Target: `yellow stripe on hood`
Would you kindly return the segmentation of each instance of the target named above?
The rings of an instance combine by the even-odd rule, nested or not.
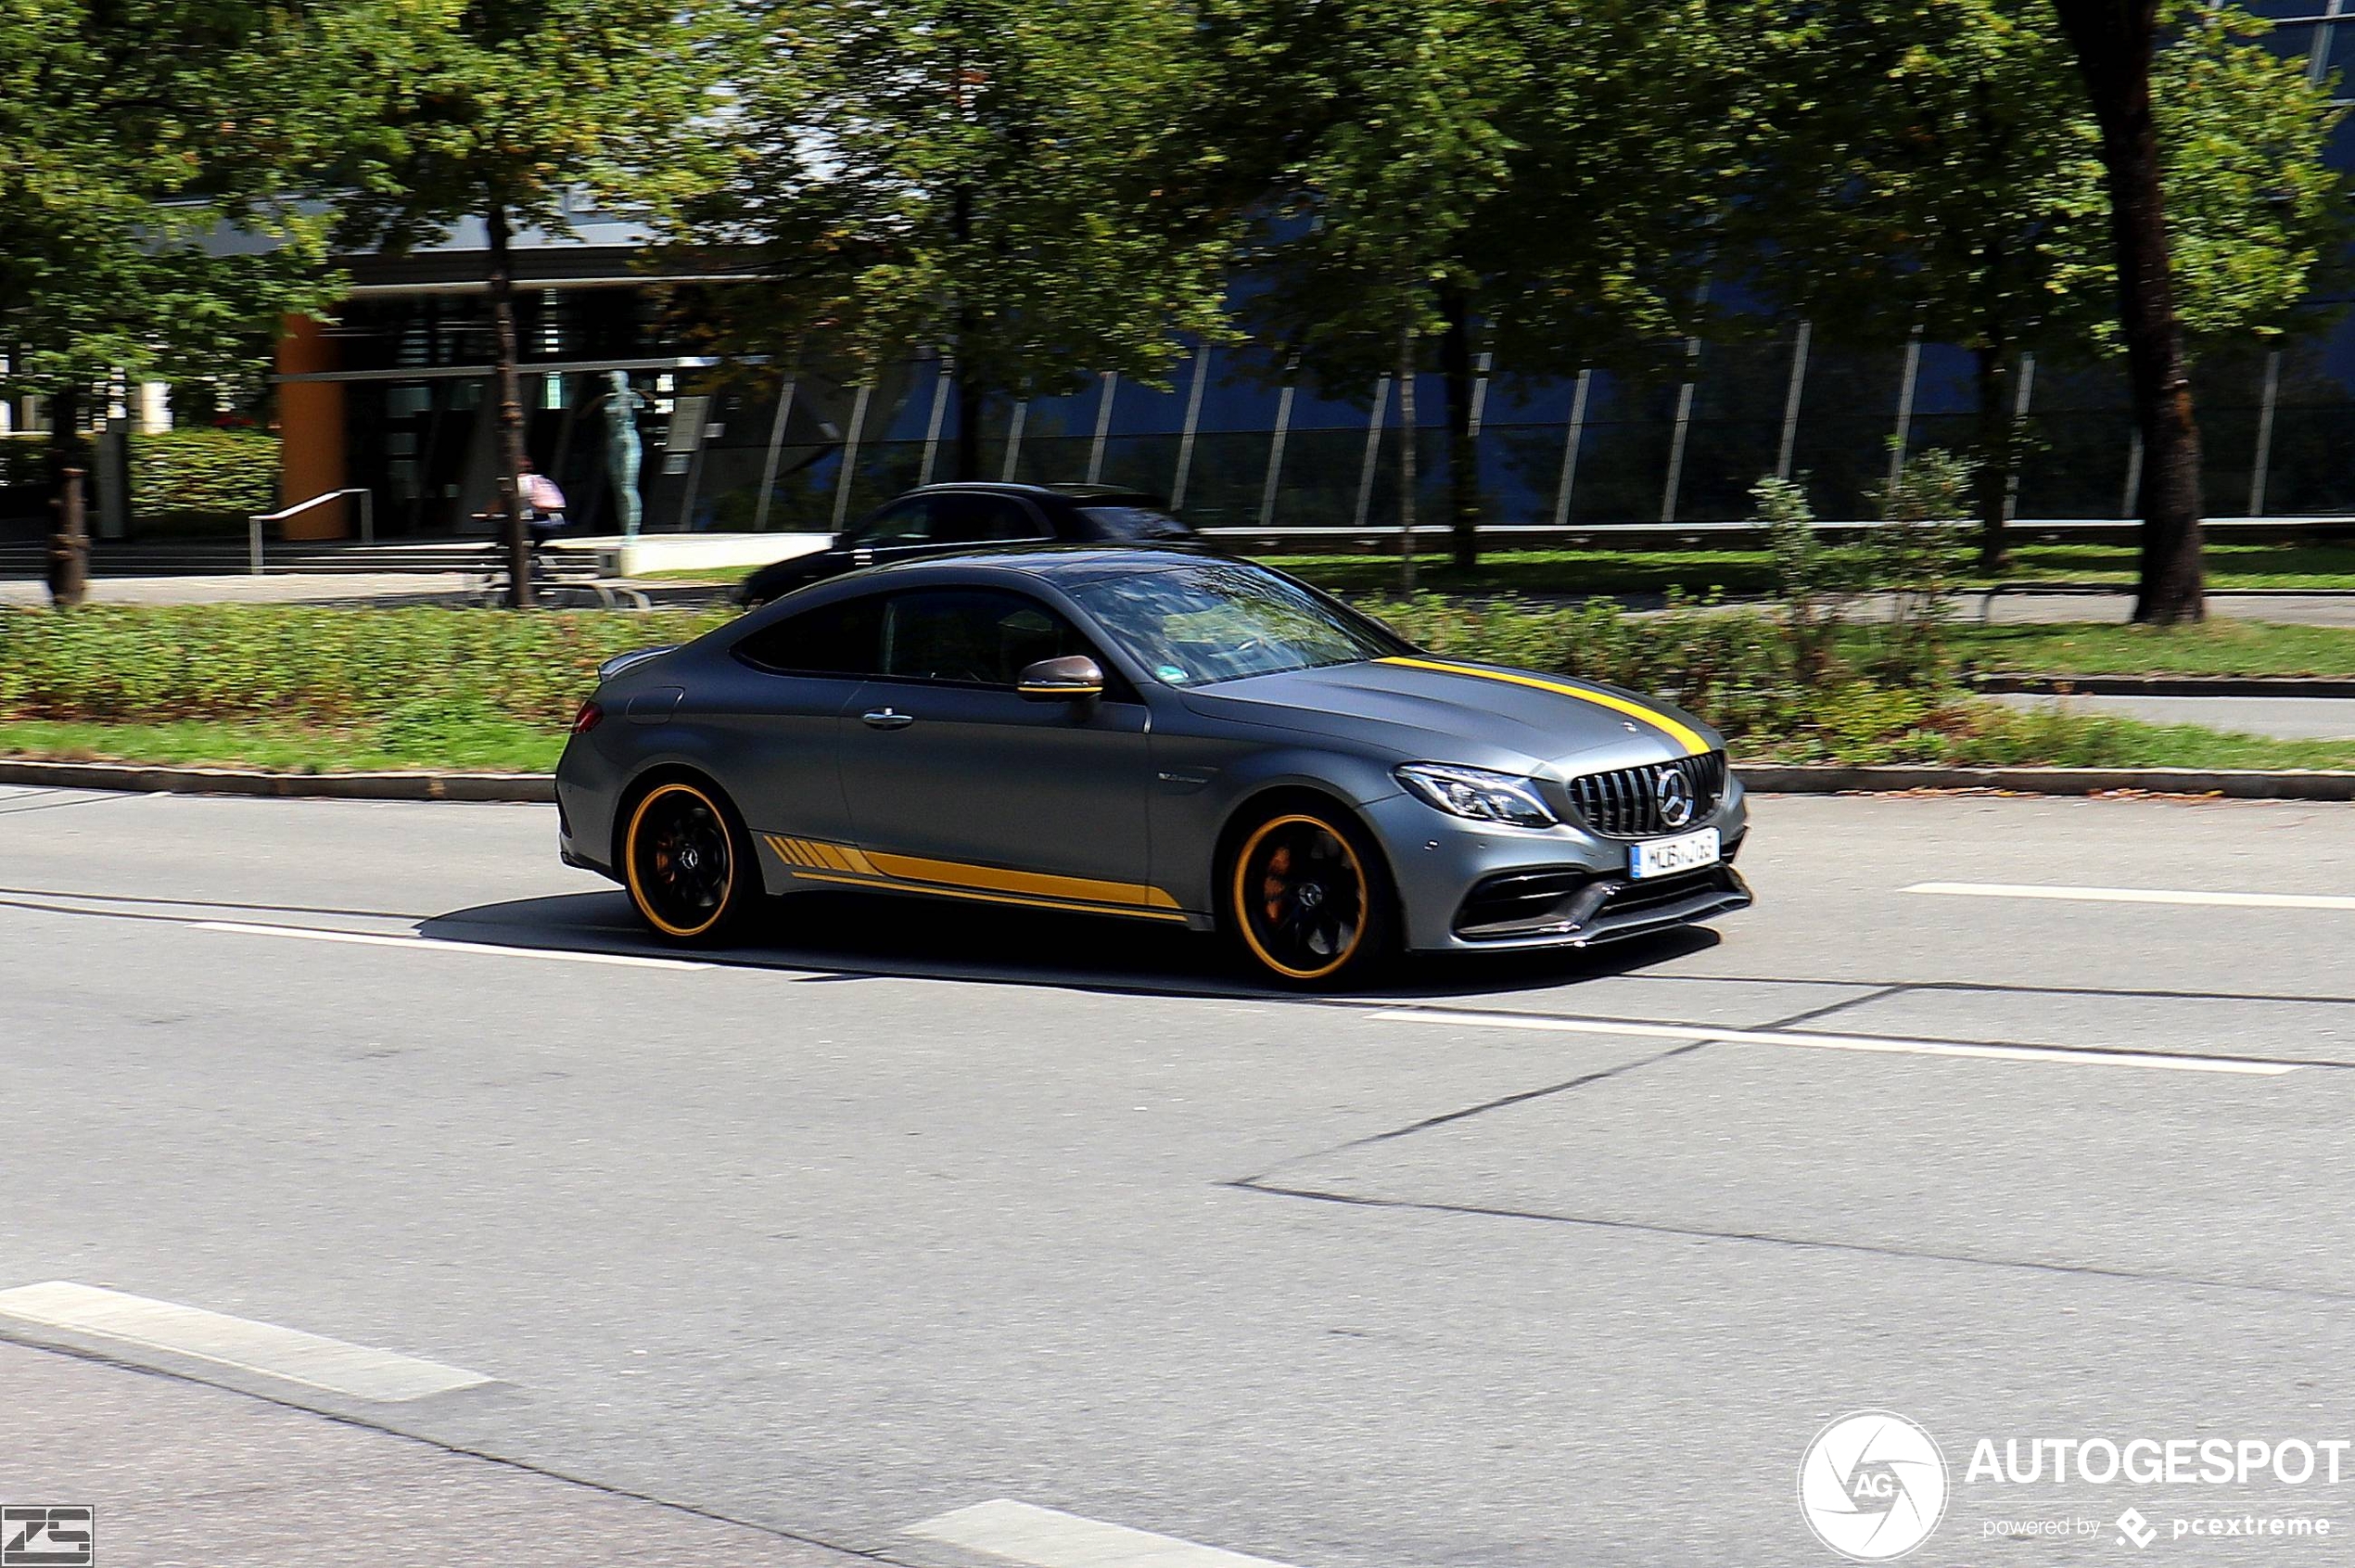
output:
[[[1380,658],[1379,663],[1502,682],[1563,695],[1637,719],[1662,732],[1691,754],[1699,755],[1713,749],[1704,737],[1684,723],[1644,705],[1613,694],[1520,673],[1402,657]]]

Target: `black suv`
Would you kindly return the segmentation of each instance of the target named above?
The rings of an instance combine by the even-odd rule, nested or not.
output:
[[[746,577],[732,596],[745,606],[759,606],[803,586],[858,568],[996,543],[1055,542],[1204,544],[1197,533],[1164,511],[1159,498],[1139,491],[1092,485],[960,482],[924,486],[901,495],[837,535],[828,549],[760,567]]]

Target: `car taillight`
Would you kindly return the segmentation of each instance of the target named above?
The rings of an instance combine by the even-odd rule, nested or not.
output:
[[[581,703],[571,724],[571,733],[576,735],[584,734],[594,729],[602,721],[604,711],[601,706],[592,698]]]

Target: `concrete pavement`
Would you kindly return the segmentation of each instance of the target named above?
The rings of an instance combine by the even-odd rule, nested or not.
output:
[[[2101,800],[1766,798],[1745,861],[1761,906],[1706,933],[1581,958],[1410,966],[1366,997],[1302,1001],[1238,986],[1199,940],[1062,920],[831,900],[784,913],[758,944],[706,961],[646,948],[606,885],[556,866],[545,809],[20,793],[0,797],[0,1069],[12,1130],[0,1148],[0,1290],[68,1280],[477,1370],[492,1383],[388,1404],[280,1375],[0,1317],[0,1336],[95,1351],[853,1551],[932,1568],[1053,1559],[1037,1509],[1304,1568],[1835,1561],[1801,1523],[1792,1483],[1810,1435],[1861,1406],[1906,1413],[1946,1446],[1954,1497],[1921,1563],[2113,1562],[2121,1509],[2165,1520],[2214,1506],[2355,1518],[2355,1487],[2050,1485],[1966,1478],[1976,1437],[2352,1437],[2343,1389],[2355,1367],[2355,1226],[2343,1208],[2355,1093],[2355,818],[2345,806]],[[94,1419],[40,1478],[122,1516],[209,1488],[201,1471],[130,1464],[131,1409]],[[2345,1562],[2341,1539],[2171,1544],[2183,1562]],[[164,1562],[182,1546],[125,1523],[104,1562]],[[1990,1525],[2067,1516],[2106,1528],[2060,1541]],[[310,1541],[360,1528],[326,1513]]]

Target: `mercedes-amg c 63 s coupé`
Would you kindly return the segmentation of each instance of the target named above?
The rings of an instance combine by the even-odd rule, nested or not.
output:
[[[678,943],[719,940],[764,895],[841,888],[1100,914],[1221,932],[1264,977],[1292,986],[1364,981],[1394,952],[1573,947],[1703,920],[1751,901],[1733,862],[1747,826],[1743,796],[1717,734],[1672,705],[1607,685],[1428,655],[1341,602],[1259,565],[1149,546],[986,550],[855,572],[796,593],[687,644],[612,659],[579,712],[556,775],[563,859],[618,880],[652,932]]]

